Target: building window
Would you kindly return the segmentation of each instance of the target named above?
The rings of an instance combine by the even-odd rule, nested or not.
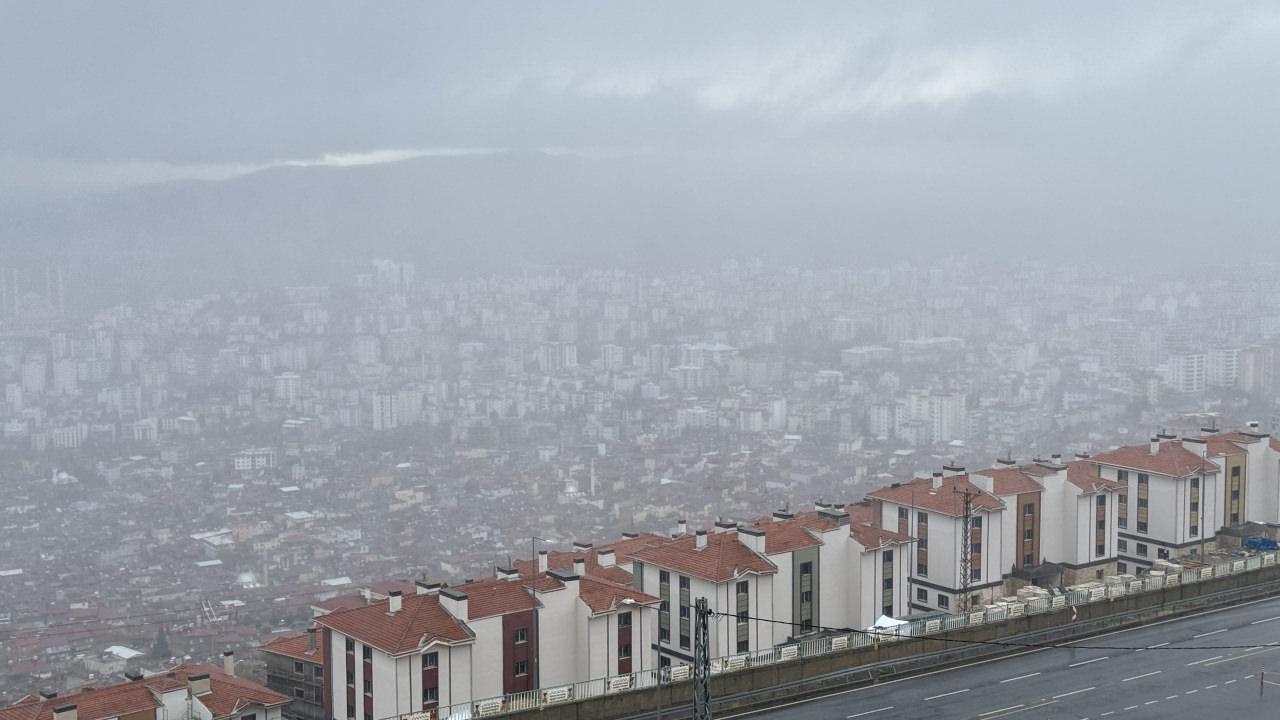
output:
[[[917,600],[923,602],[927,602],[928,596],[927,590],[924,588],[917,588],[916,594]]]
[[[355,719],[355,709],[354,705],[349,703],[347,706],[347,719]]]
[[[937,603],[939,608],[945,609],[949,609],[949,597],[940,593],[939,593],[937,597]]]
[[[322,666],[314,666],[313,670],[313,674],[316,679],[319,679],[323,677],[323,670]]]
[[[423,668],[427,669],[438,668],[438,652],[430,652],[423,655]]]
[[[688,605],[681,605],[679,609],[679,618],[686,619],[690,617],[690,609]]]
[[[1035,511],[1035,505],[1032,503],[1028,503],[1024,505],[1024,515],[1034,515]]]
[[[1199,503],[1194,501],[1190,503],[1190,512],[1195,513],[1199,512]]]
[[[1105,544],[1096,544],[1095,551],[1097,556],[1103,556],[1105,553]]]
[[[1200,480],[1198,477],[1193,477],[1191,480],[1191,485],[1190,485],[1192,489],[1198,489]],[[1238,473],[1239,467],[1235,467],[1233,470],[1233,477],[1238,477]]]
[[[749,590],[749,583],[746,581],[739,581],[736,586],[736,590],[737,594],[742,595],[748,594]],[[803,567],[802,570],[803,573]]]
[[[916,571],[918,576],[927,577],[928,573],[927,564],[925,563],[917,563]]]
[[[1146,521],[1138,521],[1137,526],[1137,531],[1145,534],[1148,530],[1148,525]]]
[[[1106,530],[1106,524],[1104,519],[1099,519],[1096,523],[1096,530]]]
[[[1098,507],[1105,507],[1106,503],[1106,495],[1098,495],[1096,499],[1096,503]]]
[[[299,675],[304,674],[304,664],[299,661],[295,661],[293,665],[294,665],[294,673]]]
[[[305,699],[306,693],[304,688],[296,687],[293,689],[294,697],[300,699]]]
[[[1139,556],[1147,557],[1148,553],[1148,546],[1143,543],[1137,543],[1136,546],[1136,551]]]
[[[619,645],[619,659],[629,659],[631,656],[631,649],[632,647],[630,643],[623,643]]]
[[[976,529],[980,529],[982,526],[982,516],[973,516],[970,520],[970,527]]]
[[[893,550],[887,549],[882,552],[882,561],[887,564],[892,563],[893,559]]]
[[[919,550],[928,550],[928,537],[918,539],[917,546]]]
[[[981,568],[971,568],[971,581],[979,581],[981,578]]]
[[[892,577],[887,577],[882,579],[882,586],[883,590],[887,591],[891,591],[893,586],[893,581]]]
[[[688,590],[690,587],[690,581],[689,577],[685,576],[679,576],[679,588],[682,590]]]
[[[1034,564],[1034,558],[1033,554],[1024,554],[1023,559],[1023,566],[1029,566]]]
[[[372,662],[372,647],[366,645],[362,647],[362,657],[365,662]]]
[[[690,638],[688,634],[681,633],[679,640],[680,647],[683,649],[688,649],[690,645]]]
[[[422,695],[424,704],[438,702],[439,696],[438,687],[434,686],[424,687]]]
[[[355,679],[354,672],[347,671],[346,676],[346,683],[348,688],[355,688]]]
[[[802,603],[807,603],[812,602],[812,591],[801,591],[800,598]]]
[[[665,627],[659,627],[659,636],[660,642],[670,642],[670,633],[669,628]]]
[[[903,507],[899,507],[897,511],[898,518],[901,520],[906,520],[909,516],[909,512],[907,508]]]
[[[971,553],[981,553],[982,549],[982,544],[979,542],[972,542],[971,545]]]
[[[521,644],[526,643],[528,639],[527,634],[527,628],[517,628],[513,630],[513,644]]]
[[[1033,529],[1029,528],[1024,529],[1023,539],[1029,541],[1034,539],[1034,533]]]
[[[630,628],[632,619],[631,612],[619,613],[618,620],[618,628]]]
[[[659,582],[665,584],[669,584],[669,572],[665,570],[661,570],[659,573]]]
[[[354,654],[355,643],[353,639],[347,638],[345,641],[345,648],[347,654]]]
[[[1117,573],[1127,573],[1127,564],[1122,561],[1117,562]]]
[[[513,665],[513,672],[514,676],[519,677],[527,675],[527,662],[523,660],[516,660]]]
[[[917,520],[918,524],[928,524],[928,514],[922,511],[917,513]]]

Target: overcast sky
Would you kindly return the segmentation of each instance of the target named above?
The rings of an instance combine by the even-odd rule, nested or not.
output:
[[[11,187],[66,188],[182,177],[222,177],[278,163],[369,162],[420,154],[539,148],[587,154],[686,153],[858,164],[925,178],[941,165],[971,164],[993,178],[1068,164],[1123,170],[1133,163],[1151,163],[1151,172],[1261,173],[1277,162],[1280,92],[1280,5],[1264,3],[888,3],[583,3],[60,2],[3,2],[0,42],[0,182]]]

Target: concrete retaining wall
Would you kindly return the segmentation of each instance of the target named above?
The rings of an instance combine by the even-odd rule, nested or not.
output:
[[[715,714],[754,708],[879,681],[1025,649],[1015,643],[1051,643],[1077,639],[1110,630],[1150,623],[1154,620],[1280,594],[1280,565],[1235,575],[1077,606],[1078,620],[1071,621],[1072,608],[1021,617],[920,638],[912,638],[844,652],[804,658],[714,675],[711,682]],[[509,718],[548,720],[604,720],[612,718],[657,719],[657,691],[643,690],[505,715]],[[689,681],[661,687],[664,720],[690,717],[693,687]],[[994,641],[1012,643],[1006,646],[978,644],[973,641]]]

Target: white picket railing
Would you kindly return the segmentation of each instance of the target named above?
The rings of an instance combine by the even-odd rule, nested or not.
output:
[[[1073,591],[1016,603],[1010,603],[943,618],[918,621],[876,633],[866,631],[813,638],[771,648],[714,659],[711,665],[712,675],[809,657],[860,649],[874,644],[926,636],[1026,615],[1036,615],[1072,606],[1112,600],[1117,598],[1274,566],[1280,553],[1271,552],[1246,558],[1159,576],[1147,576],[1138,580]],[[651,690],[660,683],[664,685],[690,681],[693,675],[691,666],[684,664],[656,670],[652,669],[556,687],[522,692],[439,708],[433,714],[440,720],[467,720],[490,717],[606,695]],[[416,713],[387,720],[409,720],[424,713]]]

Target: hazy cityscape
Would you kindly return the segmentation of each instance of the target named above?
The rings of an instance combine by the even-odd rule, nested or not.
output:
[[[378,5],[104,4],[0,2],[0,136],[0,720],[427,720],[494,716],[655,720],[761,713],[766,718],[1263,717],[1266,669],[1245,660],[1280,649],[1280,507],[1280,172],[1275,81],[1280,15],[1260,5],[878,6],[857,3],[612,6],[391,3]]]

